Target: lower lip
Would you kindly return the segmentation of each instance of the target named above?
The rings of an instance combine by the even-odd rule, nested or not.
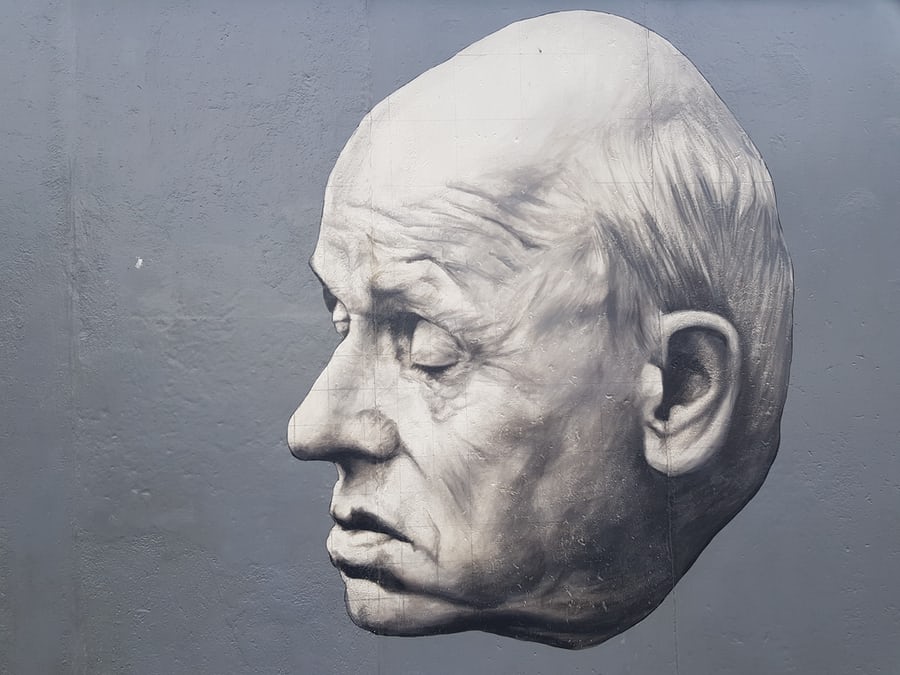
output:
[[[331,531],[331,537],[340,543],[341,548],[347,547],[351,548],[360,547],[368,548],[374,546],[382,545],[392,541],[398,541],[389,534],[367,530],[346,530],[336,525]]]
[[[347,530],[335,525],[330,532],[327,543],[327,548],[334,564],[339,567],[343,564],[355,566],[376,566],[397,565],[401,562],[404,551],[409,557],[411,544],[399,540],[388,534],[369,530]]]

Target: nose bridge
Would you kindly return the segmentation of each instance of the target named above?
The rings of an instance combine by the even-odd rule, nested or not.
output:
[[[396,390],[397,367],[393,359],[378,355],[374,344],[354,344],[345,340],[337,349],[290,420],[288,427],[288,443],[292,453],[297,459],[339,461],[343,456],[366,455],[371,459],[382,459],[392,455],[398,443],[394,412],[396,397],[390,394]]]

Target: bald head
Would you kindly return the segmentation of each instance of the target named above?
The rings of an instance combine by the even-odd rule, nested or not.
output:
[[[477,628],[574,648],[595,644],[629,627],[655,608],[718,530],[755,494],[775,456],[790,359],[792,281],[768,171],[752,142],[703,76],[667,40],[632,22],[603,13],[575,11],[519,21],[479,41],[389,95],[365,117],[342,152],[327,184],[321,232],[312,263],[326,287],[329,310],[344,342],[290,423],[291,448],[300,459],[328,459],[339,465],[331,555],[344,574],[349,612],[356,622],[379,633],[420,634]]]
[[[648,181],[652,178],[653,136],[641,133],[653,117],[664,118],[699,111],[713,124],[731,117],[695,67],[663,38],[631,21],[599,12],[575,11],[555,13],[514,23],[464,49],[449,60],[429,70],[379,103],[363,120],[345,148],[328,182],[329,190],[352,202],[395,206],[421,200],[450,185],[475,183],[532,167],[569,166],[577,162],[590,174],[584,178],[598,183]],[[610,136],[617,133],[628,136],[629,145],[610,153]]]

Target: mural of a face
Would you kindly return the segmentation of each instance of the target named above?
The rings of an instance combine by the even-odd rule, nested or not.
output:
[[[327,549],[345,582],[347,609],[356,624],[378,633],[412,635],[479,629],[571,648],[597,644],[636,623],[658,605],[712,537],[756,493],[774,457],[790,359],[791,268],[783,246],[770,177],[753,145],[698,71],[664,39],[627,20],[592,12],[564,12],[518,22],[476,43],[389,96],[364,119],[343,151],[328,182],[319,240],[311,262],[342,343],[288,424],[288,443],[296,458],[332,461],[338,468]]]

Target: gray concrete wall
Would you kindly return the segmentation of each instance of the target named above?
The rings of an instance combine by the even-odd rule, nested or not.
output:
[[[569,6],[547,2],[138,2],[37,0],[0,6],[0,234],[0,460],[0,673],[684,673],[895,673],[900,669],[900,382],[896,344],[900,335],[900,6],[894,2],[598,2],[582,4],[639,20],[671,41],[697,64],[760,147],[773,176],[796,277],[795,352],[781,454],[760,494],[713,542],[667,602],[644,622],[602,646],[576,653],[480,634],[411,639],[375,637],[352,626],[343,609],[341,585],[323,549],[333,468],[295,463],[284,445],[285,422],[336,344],[318,289],[304,265],[313,248],[325,179],[345,139],[373,102],[462,47],[513,20]]]

